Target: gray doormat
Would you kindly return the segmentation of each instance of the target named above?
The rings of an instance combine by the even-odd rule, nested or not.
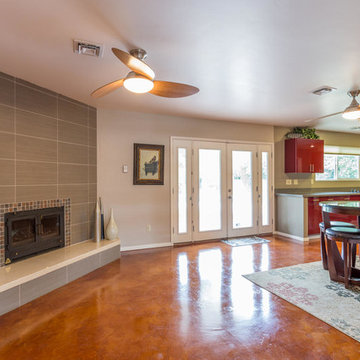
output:
[[[250,236],[252,237],[236,238],[237,239],[222,240],[222,242],[231,246],[238,247],[236,246],[241,246],[259,244],[264,243],[268,243],[271,241],[255,236]]]

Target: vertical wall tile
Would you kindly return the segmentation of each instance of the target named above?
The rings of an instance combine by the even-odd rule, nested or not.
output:
[[[58,109],[58,113],[59,119],[75,123],[82,125],[88,126],[88,107],[86,106],[81,105],[59,98]]]
[[[88,223],[75,224],[71,226],[71,244],[74,244],[79,242],[84,241],[89,239],[89,223],[87,222]]]
[[[0,159],[0,170],[1,168],[0,175],[0,185],[15,185],[15,160],[4,160]]]
[[[82,184],[73,184],[65,185],[59,184],[58,189],[59,187],[59,197],[62,198],[68,198],[68,196],[71,200],[71,204],[84,203],[88,202],[88,189],[87,185],[86,187]]]
[[[57,185],[28,185],[22,186],[18,185],[16,188],[16,201],[19,202],[27,201],[44,200],[49,200],[57,198]]]
[[[59,137],[58,137],[60,141],[65,142],[77,144],[88,145],[88,127],[83,126],[71,123],[64,121],[59,121]]]
[[[5,105],[14,106],[15,100],[15,94],[14,87],[15,85],[13,80],[11,80],[0,77],[0,103]]]
[[[82,204],[73,204],[71,207],[71,224],[77,224],[87,222],[89,221],[88,215],[88,204],[86,203]]]
[[[15,155],[15,136],[14,134],[2,133],[0,131],[0,158],[9,159],[14,159]],[[2,170],[1,168],[0,171]]]
[[[14,108],[8,106],[2,105],[0,105],[0,131],[13,132],[14,130],[14,124],[15,112]]]
[[[15,196],[15,185],[11,185],[13,186],[0,186],[0,204],[9,203],[16,201]]]
[[[97,128],[97,110],[94,108],[89,107],[89,127],[93,128]]]
[[[16,185],[22,185],[57,184],[57,164],[55,163],[36,162],[22,161],[17,161],[16,172]]]
[[[27,135],[36,137],[52,139],[57,140],[57,121],[55,118],[17,109],[16,112],[16,130],[17,134]]]
[[[42,139],[25,136],[17,135],[16,138],[16,159],[19,160],[44,161],[53,162],[57,162],[57,142],[52,140]]]
[[[59,142],[58,145],[59,156],[58,161],[62,163],[68,163],[85,164],[87,165],[89,161],[89,148],[88,146],[65,143]]]
[[[88,166],[86,165],[76,165],[59,163],[59,184],[76,184],[80,183],[83,184],[87,184],[88,182]]]
[[[34,89],[29,87],[18,84],[16,84],[16,104],[17,108],[18,108],[53,117],[57,117],[57,98],[54,96]]]
[[[96,129],[90,128],[89,129],[89,145],[94,146],[96,146],[97,142],[97,133]]]
[[[93,146],[89,146],[89,164],[92,165],[96,165],[97,163],[97,148]]]

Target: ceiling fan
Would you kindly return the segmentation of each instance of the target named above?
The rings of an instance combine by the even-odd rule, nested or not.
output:
[[[343,111],[338,112],[319,117],[313,119],[305,120],[306,123],[315,122],[316,122],[322,119],[337,115],[342,114],[342,117],[348,120],[355,120],[359,119],[360,121],[360,106],[356,98],[360,94],[360,90],[352,90],[348,92],[349,93],[347,94],[353,98],[350,105]]]
[[[158,96],[172,98],[177,98],[189,96],[199,92],[198,88],[190,85],[172,82],[155,80],[155,72],[143,61],[147,56],[146,50],[140,49],[133,49],[129,53],[112,47],[112,51],[116,57],[126,65],[131,70],[126,77],[107,84],[95,90],[91,95],[92,97],[97,98],[101,97],[123,86],[128,90],[135,93],[150,93]]]

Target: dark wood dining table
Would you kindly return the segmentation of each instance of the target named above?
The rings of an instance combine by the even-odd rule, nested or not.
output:
[[[325,230],[330,227],[330,215],[335,214],[348,216],[349,215],[357,216],[358,222],[358,228],[360,228],[360,201],[326,201],[318,203],[322,208],[323,218]],[[332,242],[327,241],[327,247],[332,246],[332,251],[333,257],[328,259],[329,264],[329,268],[330,278],[335,281],[339,281],[344,282],[344,261],[342,256],[335,242],[331,241]],[[356,268],[352,268],[351,272],[353,277],[350,282],[356,285],[360,285],[360,270]]]

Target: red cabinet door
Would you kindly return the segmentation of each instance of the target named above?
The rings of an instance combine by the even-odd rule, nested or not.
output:
[[[285,139],[285,172],[288,173],[292,172],[299,173],[312,173],[319,172],[319,173],[324,171],[324,140],[319,140],[305,139],[299,138],[297,139]]]
[[[324,171],[324,141],[322,140],[310,140],[311,142],[310,146],[311,150],[311,157],[310,162],[312,165],[312,172],[317,173],[323,173]]]
[[[319,223],[322,222],[322,216],[321,207],[319,206],[319,202],[324,199],[323,198],[315,197],[312,197],[308,198],[308,235],[320,234],[319,233]]]

